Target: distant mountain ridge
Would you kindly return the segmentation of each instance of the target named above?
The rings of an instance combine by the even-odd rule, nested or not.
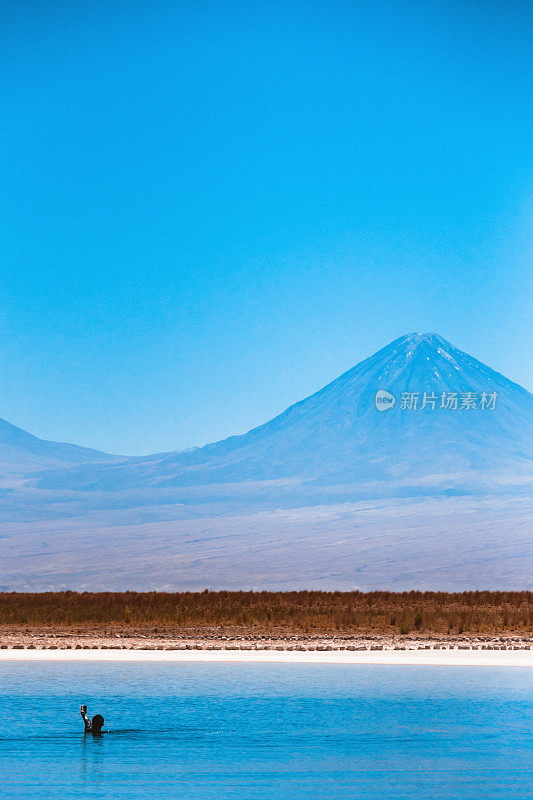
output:
[[[5,477],[23,476],[29,472],[35,472],[51,468],[83,463],[104,462],[120,458],[91,449],[71,444],[51,441],[41,439],[0,418],[0,476]]]
[[[437,482],[443,474],[521,472],[528,466],[533,438],[533,396],[524,389],[457,348],[436,334],[410,334],[400,337],[317,392],[294,405],[275,418],[241,436],[235,436],[194,450],[130,459],[123,464],[95,465],[46,474],[37,484],[43,488],[113,491],[141,488],[162,488],[285,481],[309,486],[426,479],[434,475]],[[383,389],[396,399],[394,406],[382,414],[376,408],[375,397]],[[402,397],[416,394],[416,408],[402,408]],[[456,408],[442,408],[443,396],[455,395]],[[495,395],[494,407],[481,408],[483,396]],[[460,408],[466,394],[475,407]],[[424,396],[434,399],[423,409]]]

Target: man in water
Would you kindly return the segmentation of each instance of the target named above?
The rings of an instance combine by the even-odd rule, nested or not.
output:
[[[81,715],[84,721],[85,729],[85,733],[90,732],[94,734],[100,734],[104,723],[104,718],[100,714],[96,714],[91,720],[87,714],[87,706],[82,704],[81,709]]]

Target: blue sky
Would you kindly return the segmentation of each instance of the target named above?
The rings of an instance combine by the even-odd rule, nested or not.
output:
[[[124,453],[144,453],[196,445],[248,430],[314,391],[397,336],[412,331],[434,331],[532,390],[531,280],[533,83],[530,58],[532,6],[525,2],[254,3],[114,2],[2,2],[0,245],[0,416],[41,436]]]

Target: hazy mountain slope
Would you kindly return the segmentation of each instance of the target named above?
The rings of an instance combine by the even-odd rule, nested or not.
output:
[[[105,462],[119,458],[98,451],[66,443],[61,443],[40,439],[0,418],[0,477],[19,477],[29,473],[51,468],[83,463],[98,462]]]

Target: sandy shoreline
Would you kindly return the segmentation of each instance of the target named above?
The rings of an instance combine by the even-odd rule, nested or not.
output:
[[[0,662],[22,662],[64,661],[174,663],[197,662],[324,664],[367,664],[509,666],[533,667],[533,635],[520,633],[445,635],[441,634],[369,635],[281,633],[268,634],[243,630],[200,629],[185,631],[112,630],[90,629],[85,630],[5,627],[0,630]]]
[[[151,650],[147,649],[129,650],[82,650],[29,650],[7,649],[0,651],[0,662],[43,662],[62,661],[66,663],[80,662],[153,663],[219,662],[248,664],[252,663],[333,664],[358,665],[362,664],[428,666],[521,667],[533,667],[533,651],[455,650],[417,650],[313,651],[282,651],[260,650],[247,651],[217,650]]]

